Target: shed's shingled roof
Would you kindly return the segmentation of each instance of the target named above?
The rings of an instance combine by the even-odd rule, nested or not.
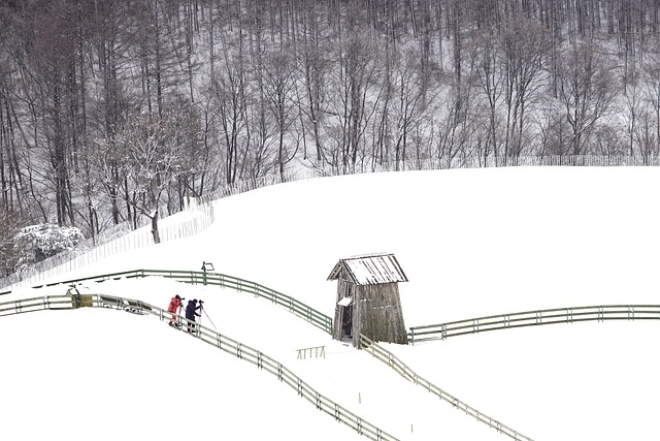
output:
[[[367,285],[391,283],[402,282],[407,282],[408,280],[394,255],[388,253],[353,257],[345,259],[340,259],[333,269],[327,280],[335,280],[339,277],[342,267],[346,270],[355,285]]]

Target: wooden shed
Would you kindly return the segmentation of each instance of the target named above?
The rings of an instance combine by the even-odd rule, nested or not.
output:
[[[385,253],[359,256],[339,260],[329,275],[328,280],[337,280],[337,299],[333,332],[333,338],[342,341],[349,341],[357,348],[360,333],[375,341],[403,344],[407,344],[407,335],[402,312],[398,286],[398,282],[408,282],[407,278],[394,255]]]

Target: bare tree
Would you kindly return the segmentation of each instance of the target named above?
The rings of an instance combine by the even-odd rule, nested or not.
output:
[[[11,76],[8,68],[9,64],[9,56],[3,44],[3,35],[2,26],[0,22],[0,213],[4,210],[16,210],[21,214],[26,207],[23,198],[24,167],[22,165],[21,153],[19,149],[20,127],[20,122],[16,117],[14,101],[15,97],[10,88]]]
[[[636,63],[632,63],[629,67],[624,67],[624,99],[622,116],[626,124],[627,139],[625,144],[627,148],[625,153],[631,156],[635,156],[635,152],[636,138],[638,134],[640,115],[643,111],[642,106],[642,91],[640,83],[640,76],[637,71]]]
[[[541,25],[532,21],[524,14],[516,14],[507,20],[501,35],[503,50],[505,76],[504,85],[506,112],[506,131],[504,143],[504,153],[505,159],[510,156],[518,156],[523,152],[524,142],[527,137],[525,131],[529,125],[528,118],[530,107],[536,103],[541,96],[543,83],[541,77],[544,66],[544,60],[551,47],[551,40],[548,34]]]
[[[56,214],[57,223],[75,225],[74,218],[73,199],[71,189],[71,175],[74,168],[73,147],[74,130],[75,125],[69,110],[75,97],[71,92],[75,85],[71,83],[75,77],[75,48],[71,29],[67,21],[68,9],[52,5],[44,11],[51,19],[41,23],[36,29],[32,49],[29,53],[29,64],[25,66],[35,92],[37,111],[43,126],[41,133],[45,142],[44,158],[50,166],[52,179],[51,186]]]
[[[139,78],[143,96],[147,103],[147,107],[150,113],[155,113],[162,118],[165,102],[170,92],[175,93],[185,86],[186,82],[190,85],[190,77],[193,73],[195,68],[192,57],[188,58],[187,54],[192,48],[193,41],[189,31],[182,26],[178,26],[180,17],[179,12],[179,1],[170,2],[166,0],[146,0],[139,6],[135,8],[135,20],[130,30],[135,36],[135,58],[140,62],[140,74]],[[195,97],[191,94],[191,100]]]
[[[565,110],[565,117],[572,130],[571,154],[578,155],[587,153],[590,135],[596,124],[607,110],[615,95],[615,85],[611,64],[602,54],[599,47],[593,44],[581,43],[569,47],[562,54],[558,61],[557,71],[558,97]]]
[[[194,104],[184,96],[177,96],[169,107],[177,110],[174,120],[175,130],[171,135],[182,156],[181,169],[176,178],[176,184],[172,183],[167,192],[167,207],[170,213],[177,212],[184,209],[187,200],[203,196],[205,192],[214,190],[218,185],[218,181],[209,176],[214,172],[214,163],[213,158],[218,150],[209,144],[207,137],[208,127],[204,127],[202,111],[198,105]]]
[[[285,143],[285,137],[294,123],[297,119],[297,107],[293,105],[292,100],[294,93],[294,59],[287,47],[280,50],[269,53],[267,62],[264,66],[264,83],[265,97],[277,128],[277,158],[278,170],[282,178],[284,177],[285,165],[293,159],[298,150],[298,146],[290,152]]]
[[[215,69],[212,81],[212,89],[217,105],[217,116],[221,142],[224,148],[224,171],[227,184],[232,184],[236,181],[239,171],[239,151],[246,150],[249,145],[249,137],[246,95],[248,95],[245,65],[243,60],[242,41],[240,40],[237,54],[233,56],[225,52],[222,64]]]
[[[505,85],[505,72],[502,57],[502,49],[498,40],[495,28],[489,27],[478,37],[473,40],[471,50],[471,65],[474,73],[473,78],[480,87],[485,103],[485,111],[487,115],[486,134],[481,150],[484,164],[487,164],[487,159],[492,153],[498,162],[503,152],[499,151],[503,141],[500,139],[501,125],[500,107]]]
[[[128,208],[124,210],[121,203],[122,199],[118,193],[123,180],[116,160],[111,155],[99,171],[94,159],[97,154],[95,147],[99,144],[115,148],[117,131],[124,123],[124,119],[139,107],[139,94],[132,88],[131,73],[135,66],[131,58],[135,14],[127,3],[115,0],[97,1],[93,3],[94,11],[92,15],[90,37],[91,43],[89,57],[93,60],[92,66],[94,79],[86,88],[90,93],[88,122],[93,138],[88,143],[87,151],[80,156],[83,177],[79,187],[85,201],[85,206],[88,237],[94,238],[109,226],[118,224],[128,217]],[[105,194],[106,198],[99,200],[98,193]]]
[[[301,77],[303,93],[298,94],[299,111],[306,122],[303,126],[309,125],[312,133],[317,161],[321,161],[323,157],[323,138],[321,134],[321,129],[326,113],[327,94],[325,81],[330,69],[331,63],[328,56],[330,52],[329,44],[323,36],[319,21],[321,13],[316,2],[312,1],[305,10],[305,14],[302,25],[302,43],[298,48],[298,67]],[[307,153],[305,148],[305,158]]]
[[[185,171],[186,153],[181,144],[182,139],[189,135],[190,131],[186,120],[180,117],[178,113],[173,111],[164,111],[162,120],[146,115],[138,115],[129,119],[119,128],[115,145],[100,145],[98,160],[99,168],[113,160],[118,165],[123,179],[122,188],[114,190],[132,209],[134,227],[138,226],[137,215],[144,215],[151,220],[153,238],[155,243],[160,243],[158,227],[159,207],[168,188],[176,184],[177,180]],[[106,186],[113,185],[114,177],[105,175]]]
[[[558,101],[550,101],[546,106],[542,107],[538,113],[533,118],[536,126],[539,132],[539,144],[538,153],[541,157],[546,156],[563,156],[572,154],[571,149],[572,130],[565,117],[564,110]]]
[[[377,107],[377,103],[372,100],[379,95],[375,90],[380,73],[378,63],[378,50],[372,35],[354,30],[342,43],[339,65],[329,82],[337,95],[334,99],[330,99],[330,110],[333,114],[334,119],[326,118],[326,126],[333,125],[331,129],[327,131],[334,146],[325,145],[330,149],[328,157],[335,166],[339,167],[346,172],[354,170],[358,159],[365,157],[365,131]]]
[[[247,55],[252,61],[254,68],[249,70],[249,75],[245,77],[249,85],[247,89],[249,94],[246,101],[246,114],[248,122],[247,126],[249,142],[246,142],[241,167],[245,166],[253,177],[257,177],[270,170],[272,166],[273,147],[277,145],[277,124],[272,112],[272,101],[268,95],[270,88],[268,81],[272,76],[266,71],[270,66],[269,59],[271,55],[271,50],[278,52],[277,45],[281,47],[282,43],[271,44],[270,49],[266,37],[266,24],[270,23],[271,33],[271,42],[275,40],[275,20],[273,16],[274,8],[266,8],[266,2],[257,1],[254,6],[253,18],[249,24],[249,50]],[[271,13],[266,17],[267,10]],[[283,101],[285,96],[280,97]],[[275,103],[275,108],[279,104]]]
[[[645,127],[652,131],[654,140],[660,141],[660,50],[648,55],[645,61],[642,65],[642,75],[644,87],[644,102],[650,105],[650,110],[645,123]]]
[[[416,128],[420,128],[421,122],[426,110],[431,109],[426,98],[433,98],[428,95],[428,82],[424,68],[423,63],[420,63],[420,54],[414,50],[402,51],[395,52],[392,84],[395,96],[392,108],[395,127],[394,138],[394,158],[397,171],[401,164],[405,164],[408,154],[408,145],[410,141],[416,139],[413,134]],[[428,154],[422,154],[419,149],[421,140],[417,138],[415,156],[418,161]]]

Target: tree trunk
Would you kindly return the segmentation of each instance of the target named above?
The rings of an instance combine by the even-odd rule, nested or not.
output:
[[[157,208],[154,211],[154,212],[153,216],[150,216],[151,222],[151,231],[154,241],[155,245],[161,243],[161,240],[159,232],[158,225],[159,212]]]

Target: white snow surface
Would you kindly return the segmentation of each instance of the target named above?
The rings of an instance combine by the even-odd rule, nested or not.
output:
[[[325,279],[340,258],[379,252],[394,253],[410,281],[399,284],[406,327],[482,316],[550,308],[623,304],[659,304],[658,260],[660,213],[656,200],[660,170],[653,168],[547,168],[537,167],[372,174],[308,180],[268,187],[216,201],[216,224],[197,237],[137,250],[62,276],[61,280],[141,268],[199,270],[203,261],[212,262],[218,272],[254,281],[289,295],[333,317],[337,284]],[[313,406],[266,371],[173,329],[154,317],[86,308],[73,311],[48,311],[0,317],[0,411],[5,439],[130,440],[194,438],[198,440],[338,440],[365,439]],[[489,332],[412,346],[384,345],[417,373],[473,407],[535,440],[657,440],[660,356],[656,350],[660,321],[618,321],[563,324]],[[89,284],[89,291],[141,299],[165,308],[173,294],[204,299],[207,313],[222,334],[260,350],[283,363],[321,393],[402,440],[509,440],[395,373],[367,353],[342,344],[296,316],[267,301],[228,289],[187,285],[158,277]],[[36,289],[20,288],[0,301],[66,293],[66,285]],[[298,348],[326,346],[326,358],[297,360]]]

